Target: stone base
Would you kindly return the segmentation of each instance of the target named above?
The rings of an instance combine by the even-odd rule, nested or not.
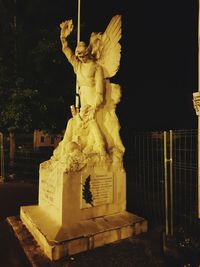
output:
[[[147,231],[147,221],[144,219],[135,215],[125,211],[120,213],[91,219],[78,222],[71,225],[60,226],[54,221],[38,206],[21,206],[20,218],[50,260],[57,260],[63,257],[75,254],[108,244],[118,240],[121,240]]]

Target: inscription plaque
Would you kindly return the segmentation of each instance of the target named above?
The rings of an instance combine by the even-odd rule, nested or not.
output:
[[[81,208],[87,208],[89,207],[102,205],[109,204],[113,202],[113,177],[112,173],[109,173],[105,174],[94,174],[84,178],[82,176],[82,181],[81,190],[82,194],[80,195],[82,196],[81,201]],[[85,199],[83,195],[83,191],[88,191],[86,194],[90,196],[89,200]],[[87,178],[89,177],[90,179]],[[88,183],[89,180],[89,185]]]
[[[54,177],[49,177],[51,178],[47,180],[45,179],[41,179],[41,199],[46,203],[51,206],[54,205],[55,197],[55,179],[52,178]]]

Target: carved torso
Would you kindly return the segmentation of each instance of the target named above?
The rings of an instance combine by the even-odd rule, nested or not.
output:
[[[98,68],[100,68],[97,63],[93,61],[86,62],[88,63],[79,62],[77,69],[77,79],[79,87],[79,92],[80,96],[81,106],[82,107],[85,105],[89,105],[93,106],[95,102],[96,93],[97,89],[98,72]],[[104,78],[102,77],[101,77],[102,79]]]
[[[80,87],[83,86],[87,86],[91,87],[95,86],[95,82],[94,77],[95,79],[96,66],[95,62],[92,61],[87,63],[81,63],[81,61],[78,65],[77,73],[77,77],[78,83]]]

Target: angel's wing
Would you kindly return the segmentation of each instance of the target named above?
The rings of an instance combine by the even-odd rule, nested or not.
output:
[[[96,59],[99,64],[103,67],[104,73],[104,77],[107,78],[113,77],[115,75],[119,68],[121,55],[121,46],[119,42],[121,38],[121,33],[122,29],[121,28],[122,24],[121,19],[121,15],[115,15],[111,20],[103,34],[99,33],[92,33],[90,39],[90,45],[92,49],[92,53]]]

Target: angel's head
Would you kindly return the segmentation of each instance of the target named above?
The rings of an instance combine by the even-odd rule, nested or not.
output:
[[[91,55],[91,50],[90,46],[87,46],[85,42],[79,42],[75,50],[75,54],[78,59],[83,62],[87,61],[87,60]]]

